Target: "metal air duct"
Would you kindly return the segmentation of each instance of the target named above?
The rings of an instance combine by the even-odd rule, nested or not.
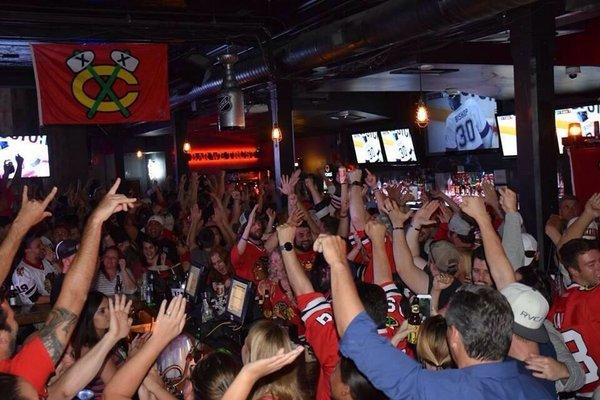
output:
[[[335,22],[299,36],[285,45],[273,50],[273,61],[286,72],[322,66],[360,52],[372,50],[386,46],[420,39],[447,32],[452,32],[465,25],[491,17],[518,7],[532,4],[535,0],[391,0],[370,9]],[[238,64],[237,81],[243,85],[269,77],[269,69],[261,56]],[[170,105],[174,107],[202,96],[214,94],[220,85],[223,79],[217,78],[196,87],[186,94],[172,97]]]

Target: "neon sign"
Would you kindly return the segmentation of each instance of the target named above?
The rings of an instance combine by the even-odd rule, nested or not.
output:
[[[256,163],[258,160],[258,149],[255,147],[248,147],[240,148],[237,147],[233,148],[224,148],[206,149],[200,150],[191,148],[189,166],[208,166],[247,163]]]

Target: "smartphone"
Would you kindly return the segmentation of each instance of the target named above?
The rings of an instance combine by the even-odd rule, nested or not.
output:
[[[423,319],[429,318],[431,315],[431,295],[427,294],[420,294],[416,296],[418,297],[420,314],[421,315]]]

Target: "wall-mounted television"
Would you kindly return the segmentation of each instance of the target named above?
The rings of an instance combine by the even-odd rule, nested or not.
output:
[[[447,152],[464,151],[497,150],[500,142],[498,136],[495,116],[497,107],[496,100],[492,98],[469,93],[460,92],[450,95],[445,92],[434,95],[430,95],[426,102],[429,110],[430,121],[427,129],[428,153],[433,154],[442,154]]]
[[[370,163],[380,163],[384,162],[384,158],[379,138],[378,132],[373,132],[357,133],[352,135],[353,146],[356,154],[357,163],[361,164]]]
[[[577,124],[581,127],[582,135],[590,137],[600,136],[600,104],[581,107],[555,110],[555,117],[556,131],[559,153],[563,154],[562,138],[568,137],[568,130],[570,125]],[[515,115],[503,115],[497,117],[497,122],[502,144],[503,156],[517,156],[516,131],[516,119]]]
[[[411,134],[409,128],[405,128],[401,129],[380,131],[383,144],[385,155],[387,162],[393,163],[394,162],[416,162],[417,159]]]
[[[0,161],[3,165],[7,162],[12,162],[16,170],[16,156],[19,155],[24,159],[23,164],[23,168],[21,176],[26,178],[39,177],[50,177],[50,172],[49,155],[46,135],[10,136],[6,136],[0,135]],[[8,177],[10,178],[14,177],[14,172]]]

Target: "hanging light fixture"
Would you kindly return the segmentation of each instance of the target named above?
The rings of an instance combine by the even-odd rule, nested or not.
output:
[[[245,128],[245,114],[243,93],[236,78],[233,68],[233,64],[239,60],[236,54],[225,54],[218,57],[225,69],[223,80],[220,91],[217,98],[218,113],[219,113],[218,123],[219,131],[228,130],[240,130]]]
[[[280,142],[282,139],[282,134],[281,130],[276,123],[273,127],[272,130],[272,138],[273,142]]]
[[[136,155],[137,158],[140,159],[143,157],[143,152],[141,150],[137,150]]]
[[[190,153],[191,149],[191,144],[187,141],[183,143],[183,152],[186,153]]]
[[[419,70],[420,95],[420,97],[417,105],[416,116],[415,121],[418,127],[422,129],[428,126],[429,122],[429,115],[428,110],[423,100],[422,83],[422,73],[421,71],[422,69],[420,65]]]

